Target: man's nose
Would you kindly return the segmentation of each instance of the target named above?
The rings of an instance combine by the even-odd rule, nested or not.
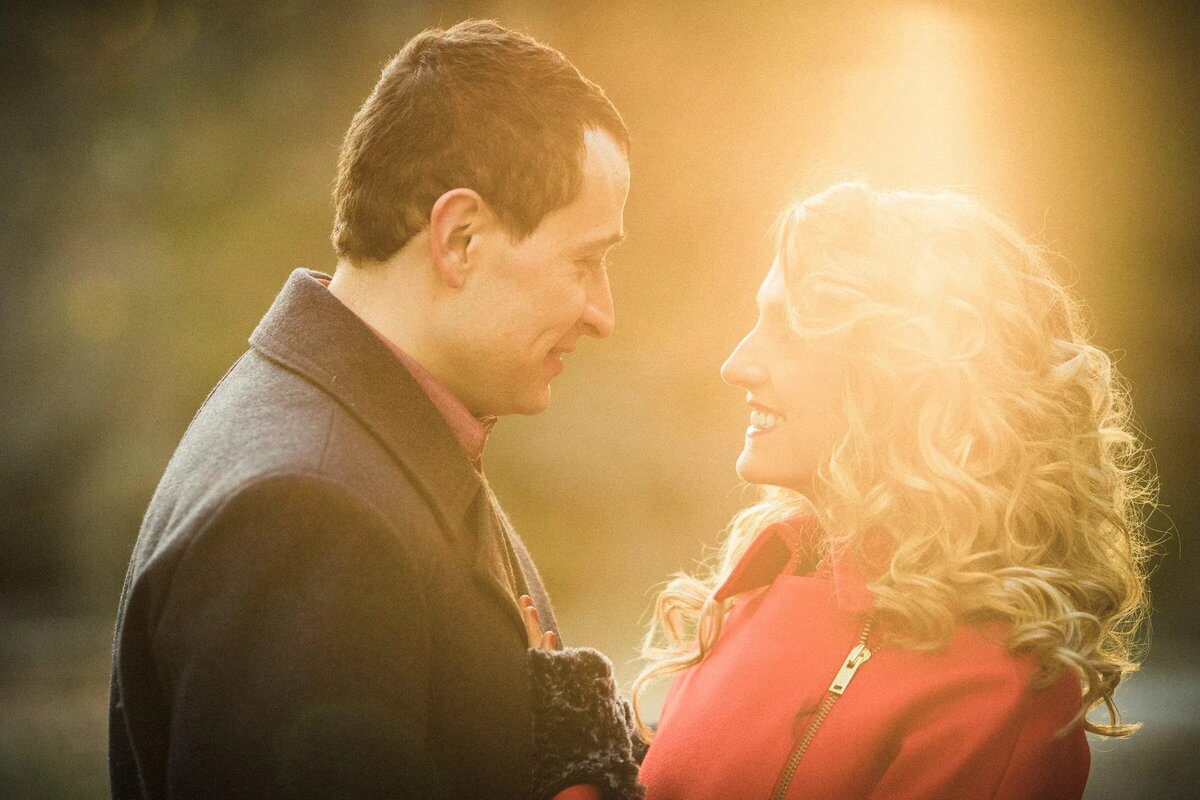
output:
[[[587,334],[595,338],[604,339],[611,335],[615,326],[615,310],[609,280],[607,274],[601,273],[591,283],[587,293],[582,320],[587,330]]]

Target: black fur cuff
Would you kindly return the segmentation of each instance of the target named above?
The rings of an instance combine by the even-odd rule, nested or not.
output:
[[[649,749],[649,745],[641,736],[636,729],[635,723],[631,706],[627,701],[622,701],[627,722],[627,727],[630,732],[632,753],[635,760],[638,765],[642,764]]]
[[[633,755],[628,707],[620,697],[613,681],[611,663],[602,653],[590,648],[567,648],[554,651],[529,649],[535,768],[533,778],[534,796],[539,799],[550,798],[566,787],[577,784],[592,784],[600,789],[603,800],[642,800],[645,790],[637,782],[638,764]]]

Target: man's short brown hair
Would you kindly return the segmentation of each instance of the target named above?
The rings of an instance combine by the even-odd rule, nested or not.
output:
[[[619,114],[600,87],[585,78],[560,52],[491,21],[467,20],[446,30],[434,29],[417,34],[385,67],[378,83],[352,121],[342,145],[334,197],[336,213],[332,239],[337,254],[353,262],[386,260],[427,225],[433,204],[447,190],[469,187],[480,194],[517,240],[530,234],[547,213],[570,203],[580,191],[585,129],[595,127],[609,133],[628,154],[630,136]]]

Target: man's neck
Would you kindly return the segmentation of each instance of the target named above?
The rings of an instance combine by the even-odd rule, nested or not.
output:
[[[347,272],[357,267],[339,264],[333,280],[324,283],[331,293],[381,339],[410,373],[446,420],[455,437],[466,452],[476,470],[481,471],[483,449],[489,433],[497,420],[493,417],[477,417],[464,405],[460,399],[422,364],[421,360],[396,341],[366,315],[372,306],[371,298],[389,296],[381,290],[389,287],[358,280],[359,275]],[[354,278],[347,278],[347,274],[353,274]],[[343,276],[339,283],[337,275]],[[388,314],[395,314],[394,308]]]
[[[414,285],[420,273],[418,266],[392,262],[374,263],[358,266],[343,259],[337,265],[328,289],[338,300],[372,328],[423,366],[429,369],[431,360],[422,331],[422,325],[427,307],[421,287]]]

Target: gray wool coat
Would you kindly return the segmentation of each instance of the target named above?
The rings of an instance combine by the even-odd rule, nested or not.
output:
[[[513,595],[530,592],[547,627],[557,629],[543,585],[523,545],[437,410],[393,353],[308,270],[296,270],[249,341],[251,346],[213,390],[181,440],[145,515],[120,602],[114,647],[110,707],[110,774],[114,798],[527,798],[533,759],[525,633]]]

